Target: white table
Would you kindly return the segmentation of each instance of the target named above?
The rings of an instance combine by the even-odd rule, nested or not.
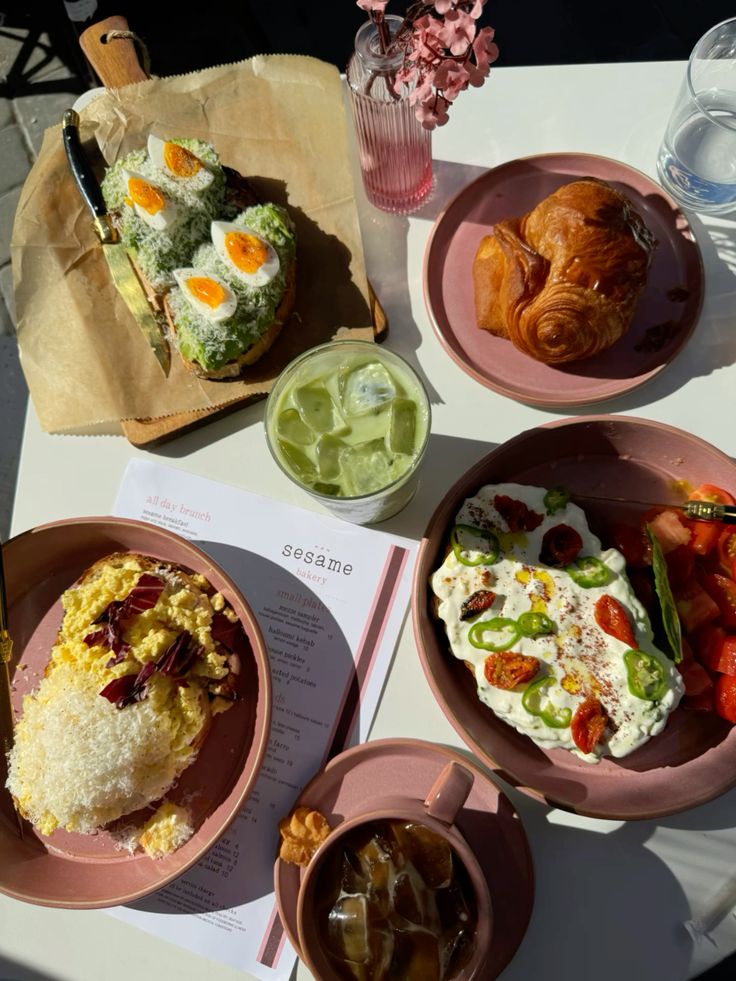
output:
[[[390,347],[417,365],[433,392],[433,435],[420,491],[408,508],[386,525],[388,530],[419,539],[431,512],[457,476],[496,445],[523,430],[563,415],[517,404],[475,383],[449,359],[432,331],[421,294],[422,255],[434,216],[454,192],[487,168],[516,157],[554,151],[591,152],[622,160],[654,176],[657,146],[684,70],[683,62],[494,69],[486,87],[464,93],[453,108],[449,124],[435,133],[433,153],[439,187],[421,214],[409,219],[386,216],[367,206],[358,191],[368,273],[390,316]],[[506,981],[521,981],[539,973],[549,981],[594,977],[599,981],[621,978],[676,981],[691,977],[736,949],[736,919],[729,914],[709,941],[694,946],[680,925],[713,894],[733,868],[736,855],[736,790],[698,809],[664,820],[623,824],[575,817],[510,791],[529,835],[537,877],[535,909],[525,940],[503,976]],[[0,897],[0,976],[18,978],[43,976],[78,981],[105,979],[200,979],[206,971],[223,981],[247,975],[203,960],[100,913],[40,909]],[[591,411],[630,413],[685,428],[736,457],[736,427],[732,426],[736,347],[732,320],[736,295],[736,224],[723,218],[704,221],[693,220],[707,270],[707,292],[701,322],[685,353],[657,379],[637,392]],[[64,437],[44,435],[31,408],[25,430],[13,527],[14,533],[55,518],[109,513],[126,461],[137,452],[121,437]],[[175,440],[152,456],[180,467],[308,508],[310,500],[281,476],[266,451],[261,403]],[[371,737],[414,736],[458,747],[460,741],[433,699],[420,667],[408,620]],[[309,977],[301,965],[297,977]]]

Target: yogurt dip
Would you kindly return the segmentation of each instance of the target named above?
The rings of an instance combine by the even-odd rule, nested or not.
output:
[[[679,670],[654,644],[651,625],[626,576],[624,557],[615,549],[602,550],[600,540],[590,531],[584,512],[575,504],[562,500],[552,514],[549,493],[543,488],[508,483],[484,486],[459,509],[445,562],[430,578],[437,616],[444,621],[452,654],[473,670],[479,698],[499,717],[545,749],[564,748],[591,764],[603,756],[624,757],[661,731],[684,692]],[[489,682],[489,659],[505,649],[538,660],[526,663],[533,674],[509,690]],[[574,741],[575,715],[582,705],[597,700],[607,718],[603,733],[589,752],[583,752]],[[576,560],[556,567],[548,546],[540,560],[546,533],[562,524],[578,533],[582,544]],[[596,618],[596,605],[605,596],[613,598],[625,611],[635,643],[623,641],[602,629]],[[519,504],[527,507],[528,520]],[[512,513],[521,510],[522,520]]]

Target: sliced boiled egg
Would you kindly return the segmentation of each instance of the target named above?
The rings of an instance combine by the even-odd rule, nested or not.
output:
[[[178,221],[178,209],[175,203],[168,198],[163,190],[154,183],[138,174],[123,170],[123,176],[126,192],[125,204],[134,209],[137,215],[152,228],[159,230],[170,228]]]
[[[249,227],[226,222],[214,221],[211,225],[211,238],[217,253],[226,266],[245,284],[257,287],[266,286],[279,272],[279,259],[273,247],[264,239]]]
[[[147,147],[149,158],[157,169],[170,177],[184,182],[196,190],[200,190],[210,185],[213,180],[213,175],[203,162],[191,151],[176,143],[164,140],[151,134],[148,138]]]
[[[182,292],[187,300],[194,309],[210,322],[220,322],[232,316],[236,312],[237,300],[232,291],[220,277],[194,268],[182,268],[174,270],[173,275]]]

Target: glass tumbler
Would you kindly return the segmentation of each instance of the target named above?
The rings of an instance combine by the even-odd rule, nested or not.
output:
[[[657,160],[658,174],[663,187],[684,207],[697,212],[716,214],[736,209],[736,17],[714,26],[696,44],[689,58],[686,74],[670,117]]]

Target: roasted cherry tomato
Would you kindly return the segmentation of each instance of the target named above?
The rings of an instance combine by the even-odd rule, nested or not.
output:
[[[492,590],[482,589],[476,591],[462,602],[460,614],[460,620],[465,621],[472,619],[490,608],[496,599],[496,595]]]
[[[636,647],[636,637],[628,613],[620,602],[611,595],[605,594],[598,599],[595,605],[594,613],[596,622],[603,631],[626,644],[630,648]]]
[[[683,627],[688,633],[692,633],[708,622],[718,619],[720,613],[718,605],[704,589],[693,579],[677,592],[676,601],[677,611]]]
[[[570,563],[579,555],[583,545],[581,535],[573,528],[565,524],[559,524],[551,528],[544,534],[539,557],[541,562],[552,567],[561,568]]]
[[[720,612],[720,624],[729,629],[736,629],[736,582],[729,578],[716,573],[708,573],[701,577],[702,586],[716,604]]]
[[[695,552],[701,555],[706,555],[716,546],[722,528],[717,522],[699,521],[688,521],[692,536],[690,546]],[[731,505],[735,504],[734,498],[727,492],[718,487],[708,484],[702,484],[696,490],[689,494],[689,500],[702,500]]]
[[[606,712],[598,699],[593,696],[588,696],[575,711],[571,724],[571,734],[576,746],[584,753],[588,754],[592,752],[602,737],[608,720]]]
[[[520,684],[530,681],[535,675],[539,668],[539,660],[535,657],[509,651],[500,651],[489,655],[484,661],[484,675],[489,684],[500,689],[511,690]]]
[[[728,526],[720,533],[717,544],[717,553],[719,565],[724,575],[736,580],[736,526]]]
[[[736,678],[725,674],[719,676],[715,685],[715,709],[717,713],[725,719],[732,723],[736,722]]]
[[[529,509],[525,503],[504,495],[496,495],[493,502],[495,508],[505,521],[510,532],[532,531],[538,527],[544,519],[544,515]]]

